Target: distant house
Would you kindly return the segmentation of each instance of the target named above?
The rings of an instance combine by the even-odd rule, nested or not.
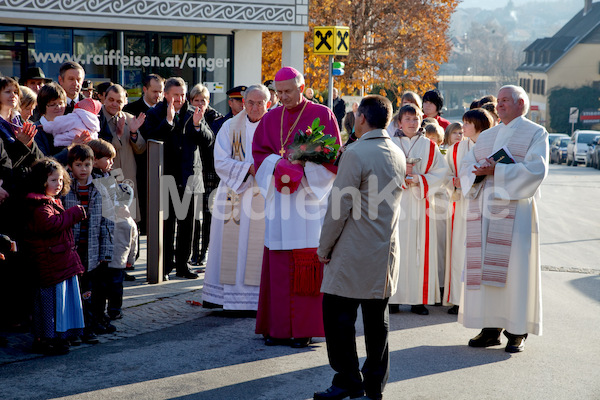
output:
[[[552,89],[561,87],[574,89],[586,86],[595,86],[600,87],[600,2],[592,3],[592,0],[584,0],[584,8],[578,13],[552,37],[537,39],[525,49],[526,58],[523,64],[517,68],[519,85],[523,87],[530,97],[531,105],[529,116],[533,121],[549,127],[550,117],[547,112],[548,108],[548,97]],[[569,118],[565,115],[559,117]]]

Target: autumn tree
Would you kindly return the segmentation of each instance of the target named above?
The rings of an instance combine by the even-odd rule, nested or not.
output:
[[[421,93],[433,87],[439,66],[447,60],[450,46],[447,34],[451,15],[458,4],[459,0],[405,0],[401,2],[389,0],[367,0],[345,1],[322,0],[309,2],[309,30],[305,35],[305,62],[304,69],[307,85],[321,90],[326,89],[328,77],[328,56],[313,55],[313,27],[319,26],[341,25],[350,27],[350,55],[336,58],[346,64],[344,77],[336,77],[335,85],[345,93],[355,93],[361,90],[369,92],[374,84],[399,94],[405,90],[412,90]],[[272,76],[281,64],[281,37],[273,33],[267,33],[263,42],[263,76]]]

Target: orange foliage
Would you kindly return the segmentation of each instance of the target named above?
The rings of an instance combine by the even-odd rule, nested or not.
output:
[[[322,91],[327,89],[328,71],[328,56],[313,55],[313,27],[337,25],[350,27],[350,54],[346,56],[339,56],[335,59],[345,63],[345,76],[335,78],[335,85],[345,94],[352,94],[364,89],[365,93],[369,92],[374,84],[383,85],[386,89],[399,95],[406,90],[412,90],[420,94],[434,87],[438,66],[447,61],[450,45],[447,35],[451,16],[460,0],[405,0],[401,2],[389,0],[364,0],[346,1],[320,0],[310,2],[309,15],[309,30],[305,35],[305,57],[304,72],[307,86]],[[281,65],[281,32],[268,32],[263,35],[263,62],[262,71],[264,79],[271,79]]]

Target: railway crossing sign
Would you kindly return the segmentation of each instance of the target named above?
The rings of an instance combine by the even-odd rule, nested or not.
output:
[[[314,54],[323,55],[349,55],[349,28],[344,26],[322,26],[320,27],[315,27],[313,40],[314,46]]]

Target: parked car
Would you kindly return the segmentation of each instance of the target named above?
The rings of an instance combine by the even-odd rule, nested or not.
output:
[[[598,157],[597,148],[600,147],[600,136],[596,136],[592,142],[592,143],[588,145],[588,151],[586,157],[586,167],[589,167],[598,168],[598,162],[599,164]]]
[[[595,137],[600,135],[600,131],[588,130],[576,130],[573,134],[567,148],[567,165],[571,165],[576,166],[580,163],[585,163],[587,158],[588,146],[594,139]]]
[[[550,146],[550,163],[556,163],[560,164],[566,161],[567,153],[567,147],[570,140],[569,136],[563,137],[558,136]]]
[[[549,133],[548,137],[549,143],[549,145],[552,145],[555,141],[556,139],[560,137],[563,138],[569,138],[569,135],[568,135],[564,133]]]
[[[593,138],[593,139],[588,145],[586,154],[585,163],[584,162],[585,167],[591,167],[592,165],[592,157],[596,143],[597,139],[600,138],[600,136],[597,136]]]
[[[595,162],[595,168],[600,170],[600,142],[594,147],[593,159]]]

